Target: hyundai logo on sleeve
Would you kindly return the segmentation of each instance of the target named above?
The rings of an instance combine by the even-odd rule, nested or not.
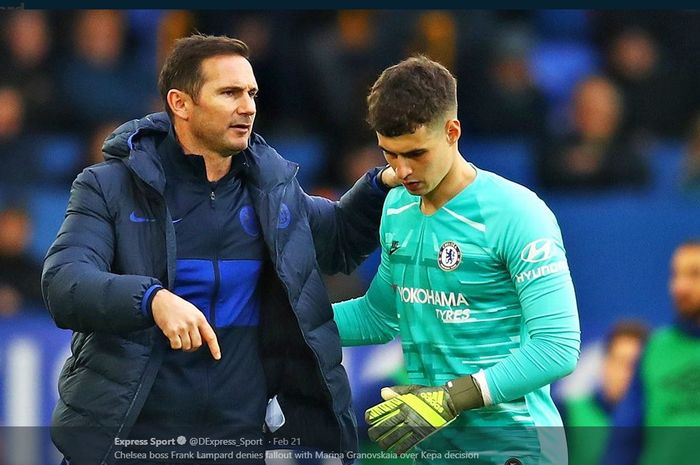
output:
[[[549,259],[552,255],[554,243],[552,239],[546,238],[541,238],[527,244],[521,252],[521,259],[526,262],[531,263],[537,263]]]

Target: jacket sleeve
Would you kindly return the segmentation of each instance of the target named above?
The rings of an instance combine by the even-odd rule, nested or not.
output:
[[[318,263],[323,273],[332,274],[340,272],[351,273],[378,245],[378,232],[383,204],[388,190],[379,187],[377,177],[383,168],[375,168],[359,179],[351,189],[344,194],[337,203],[323,197],[305,196],[306,200]]]
[[[42,276],[42,290],[45,303],[58,327],[83,332],[97,331],[118,334],[146,328],[153,325],[152,316],[141,307],[144,296],[149,289],[160,284],[157,279],[144,276],[115,274],[110,271],[116,247],[114,221],[110,214],[103,192],[95,175],[91,170],[84,170],[73,183],[65,218],[56,238],[45,258]]]

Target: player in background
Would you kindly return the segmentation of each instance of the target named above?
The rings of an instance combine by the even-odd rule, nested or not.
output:
[[[600,382],[592,392],[567,398],[559,406],[563,421],[567,429],[567,440],[571,465],[599,465],[608,440],[612,416],[616,407],[627,391],[632,379],[640,353],[648,334],[648,328],[641,322],[634,320],[622,320],[617,323],[605,339],[603,357],[600,368]]]
[[[454,463],[454,459],[478,456],[478,461],[465,463],[561,465],[566,462],[565,440],[559,415],[549,394],[549,384],[573,371],[579,355],[580,334],[575,296],[560,232],[554,215],[532,191],[465,161],[457,146],[462,131],[457,117],[456,80],[445,67],[422,56],[410,58],[386,69],[374,84],[368,97],[368,122],[376,132],[379,146],[404,185],[389,192],[383,211],[380,232],[382,255],[380,267],[365,296],[333,305],[343,345],[381,344],[400,334],[410,385],[381,389],[385,401],[367,411],[368,435],[382,447],[400,453],[418,445],[417,463]]]
[[[700,437],[700,334],[700,238],[679,244],[672,256],[669,289],[676,312],[675,321],[672,325],[652,331],[644,348],[629,388],[613,415],[611,437],[602,465],[642,465],[688,463],[696,463],[697,447]]]

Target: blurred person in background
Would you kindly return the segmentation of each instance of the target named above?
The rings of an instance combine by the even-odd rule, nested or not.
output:
[[[22,134],[24,127],[25,105],[21,94],[17,88],[12,86],[4,86],[0,88],[0,141],[6,142],[16,138]]]
[[[183,434],[214,439],[244,438],[251,442],[226,449],[250,453],[245,459],[197,463],[264,463],[264,429],[279,440],[270,447],[297,446],[339,452],[355,451],[357,438],[347,376],[342,366],[340,341],[320,273],[350,272],[375,248],[380,212],[388,187],[398,183],[391,169],[376,168],[365,174],[339,202],[305,195],[295,178],[298,167],[280,157],[252,128],[256,113],[257,84],[244,42],[226,37],[195,34],[177,41],[160,74],[159,89],[166,111],[122,124],[104,143],[105,162],[85,169],[74,182],[65,220],[45,259],[42,281],[45,301],[58,327],[74,330],[72,352],[59,378],[60,399],[53,415],[52,439],[70,465],[113,463],[121,452],[134,452],[134,447],[123,449],[115,437],[149,442],[148,438],[171,438]],[[152,463],[140,458],[119,463]],[[148,457],[149,445],[135,449]],[[193,453],[195,449],[186,444],[178,450]]]
[[[377,148],[376,143],[371,143],[367,142],[351,147],[342,157],[342,177],[343,181],[341,185],[341,189],[345,190],[354,184],[355,180],[372,167],[386,163],[381,151]]]
[[[299,115],[298,108],[306,105],[307,91],[305,83],[301,81],[304,70],[297,55],[303,53],[288,37],[298,35],[296,20],[301,14],[297,12],[285,11],[246,12],[238,11],[225,15],[220,11],[197,11],[196,23],[199,29],[215,34],[220,34],[238,37],[249,46],[259,86],[265,89],[258,97],[258,106],[265,111],[256,122],[259,131],[271,137],[281,134],[309,132],[309,118]]]
[[[366,91],[392,51],[397,44],[383,41],[385,13],[380,11],[362,10],[342,10],[335,13],[334,18],[321,29],[313,34],[305,44],[307,70],[309,82],[314,90],[310,95],[310,105],[318,110],[311,116],[316,118],[318,127],[329,139],[328,146],[345,146],[356,140],[358,134],[366,133],[367,129],[362,124],[363,109],[362,104]]]
[[[424,452],[479,453],[479,463],[499,465],[523,463],[560,464],[566,453],[562,428],[532,428],[536,426],[563,426],[549,392],[549,384],[572,371],[578,358],[580,337],[576,300],[559,228],[552,212],[534,193],[491,172],[481,170],[465,160],[457,149],[462,130],[457,115],[456,80],[444,66],[420,55],[387,68],[375,82],[368,97],[369,121],[387,161],[404,184],[390,192],[385,203],[380,230],[382,259],[377,273],[365,296],[333,305],[343,345],[381,344],[400,335],[410,384],[381,389],[383,402],[367,410],[368,436],[383,448],[400,454],[416,446],[419,453],[415,463],[454,463],[454,458],[433,459]]]
[[[561,413],[564,424],[567,428],[567,440],[571,465],[599,465],[608,438],[612,415],[616,406],[626,393],[633,375],[641,349],[645,343],[648,332],[646,325],[636,321],[620,321],[612,329],[605,341],[605,351],[602,363],[600,381],[596,389],[590,394],[565,400]]]
[[[0,162],[2,166],[0,173],[0,187],[10,190],[26,188],[36,177],[36,170],[32,161],[37,159],[35,142],[29,132],[25,124],[25,117],[26,109],[24,99],[19,89],[13,86],[0,86]]]
[[[607,73],[621,92],[625,112],[622,130],[644,141],[660,137],[681,137],[692,110],[688,82],[688,76],[677,71],[653,36],[642,27],[628,26],[614,35],[607,49]],[[691,77],[691,86],[696,83]]]
[[[458,27],[456,15],[453,11],[434,11],[417,12],[413,34],[409,42],[407,54],[417,54],[421,53],[441,63],[450,70],[456,69],[458,54]]]
[[[40,283],[41,271],[40,265],[34,261],[28,252],[28,247],[31,241],[32,231],[31,219],[24,209],[16,207],[6,207],[0,211],[0,315],[10,316],[23,309],[30,310],[37,310],[43,307]]]
[[[613,428],[603,464],[608,465],[642,465],[687,463],[694,461],[700,436],[697,429],[700,424],[700,240],[696,239],[681,243],[673,253],[670,266],[669,291],[676,312],[675,323],[671,326],[654,330],[645,345],[628,391],[616,410],[613,419]]]
[[[0,85],[5,84],[15,86],[21,93],[25,102],[26,110],[25,121],[30,127],[48,128],[52,130],[65,129],[68,116],[61,106],[61,93],[57,82],[54,56],[52,31],[48,12],[36,10],[22,10],[7,13],[3,26],[3,45],[0,54]]]
[[[531,32],[523,26],[511,26],[497,32],[489,56],[489,63],[485,70],[486,75],[479,86],[473,87],[466,106],[472,109],[466,117],[470,132],[483,136],[528,136],[538,139],[542,137],[545,130],[547,103],[544,95],[536,86],[530,73],[528,60],[534,38]]]
[[[83,163],[82,167],[85,167],[104,162],[104,155],[102,149],[105,141],[121,123],[117,120],[107,120],[101,122],[94,126],[87,140],[85,147],[85,152],[83,155]]]
[[[636,146],[631,143],[621,129],[624,107],[620,92],[609,79],[601,76],[590,76],[580,83],[575,90],[572,103],[572,130],[562,137],[556,137],[541,150],[539,164],[541,183],[547,188],[580,189],[611,188],[625,186],[644,186],[648,181],[649,175],[646,161]]]
[[[151,110],[150,106],[154,95],[144,78],[144,74],[151,74],[137,66],[138,62],[131,63],[132,57],[126,50],[126,44],[128,25],[124,12],[113,10],[83,10],[77,12],[73,19],[73,41],[72,54],[61,68],[61,89],[75,120],[75,130],[84,132],[98,120],[135,118]]]

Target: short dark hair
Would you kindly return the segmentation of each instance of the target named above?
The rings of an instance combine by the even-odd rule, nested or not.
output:
[[[688,239],[678,245],[677,249],[678,249],[686,247],[696,247],[700,246],[700,237],[698,238],[694,238]]]
[[[167,95],[170,89],[178,89],[188,94],[196,101],[203,84],[203,78],[201,70],[201,63],[207,58],[224,55],[238,55],[249,59],[249,47],[241,40],[224,36],[214,36],[197,33],[176,41],[173,49],[166,59],[159,76],[158,87],[165,109],[172,118],[172,114],[167,101]]]
[[[389,137],[394,137],[415,132],[419,126],[435,123],[441,116],[457,110],[456,79],[446,67],[424,56],[420,55],[406,59],[384,70],[372,87],[367,99],[368,109],[367,121],[372,129],[382,135]]]
[[[643,344],[645,343],[649,333],[649,327],[644,322],[637,320],[622,320],[614,325],[614,326],[606,338],[605,345],[606,352],[608,352],[613,344],[618,338],[627,337],[638,339]]]

